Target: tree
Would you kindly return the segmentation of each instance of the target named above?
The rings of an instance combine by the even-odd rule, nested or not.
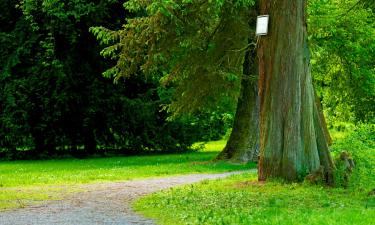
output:
[[[270,14],[270,20],[269,35],[261,37],[258,50],[259,64],[260,122],[260,147],[259,180],[265,180],[270,177],[278,177],[293,181],[303,178],[308,174],[321,170],[324,180],[328,183],[332,183],[334,166],[328,148],[328,143],[325,132],[326,128],[315,100],[315,95],[310,72],[310,60],[307,39],[306,10],[306,1],[284,0],[260,0],[260,14]]]
[[[116,86],[111,79],[107,79],[102,76],[103,68],[107,68],[112,64],[100,56],[97,41],[89,31],[89,26],[102,25],[114,29],[120,29],[123,16],[132,17],[122,7],[123,2],[117,1],[99,0],[94,2],[87,0],[72,0],[67,3],[57,0],[6,0],[0,2],[1,8],[6,9],[0,16],[0,97],[0,157],[17,158],[33,158],[72,154],[80,157],[89,154],[102,153],[109,150],[117,154],[128,154],[137,151],[163,151],[182,150],[199,140],[199,136],[190,130],[201,128],[191,125],[189,120],[166,121],[168,114],[160,111],[161,105],[170,103],[171,95],[169,89],[160,87],[158,77],[145,79],[138,69],[125,84],[121,78]]]
[[[223,151],[218,155],[217,159],[224,159],[237,162],[257,162],[259,154],[259,101],[257,80],[258,78],[258,65],[257,61],[255,43],[257,41],[249,36],[248,41],[249,45],[244,57],[240,94],[238,98],[235,116],[233,125],[232,132]],[[251,7],[248,22],[250,28],[256,27],[256,17],[258,14],[258,3]]]
[[[159,70],[164,74],[161,79],[162,83],[173,86],[175,90],[173,102],[166,108],[176,115],[193,112],[217,103],[221,99],[228,97],[234,99],[233,91],[240,80],[241,86],[232,133],[226,147],[217,158],[235,161],[243,161],[256,160],[258,143],[258,122],[256,98],[257,88],[251,80],[257,74],[255,55],[250,49],[248,45],[256,40],[248,40],[253,34],[252,27],[256,27],[254,19],[257,14],[257,7],[251,2],[223,1],[195,1],[191,2],[177,1],[160,1],[154,2],[140,1],[129,1],[126,6],[128,10],[133,10],[137,16],[129,20],[122,30],[116,31],[109,30],[101,27],[91,29],[103,43],[111,45],[102,51],[103,56],[117,59],[117,65],[108,71],[106,75],[114,75],[116,79],[120,77],[130,77],[136,68],[140,68],[144,74],[153,74]],[[316,99],[317,114],[321,123],[325,123],[319,100]],[[322,132],[328,144],[331,140],[325,124]],[[240,66],[238,62],[242,62],[242,69],[239,71]],[[242,50],[246,50],[244,55]]]
[[[312,56],[312,73],[316,89],[318,94],[322,99],[323,105],[331,125],[336,121],[365,122],[371,122],[375,117],[375,70],[374,66],[375,56],[375,20],[374,1],[343,0],[335,1],[331,0],[327,1],[313,0],[309,2],[308,12],[309,14],[309,44],[311,48]],[[372,5],[373,9],[369,9]]]
[[[201,0],[189,2],[178,0],[174,1],[157,1],[153,2],[141,1],[130,1],[126,4],[126,8],[139,16],[129,19],[122,30],[114,31],[99,27],[91,29],[103,43],[111,45],[102,51],[103,56],[117,59],[117,65],[104,74],[113,75],[117,78],[131,76],[135,68],[140,68],[146,74],[155,74],[155,70],[161,71],[164,75],[160,80],[166,85],[173,86],[175,90],[173,102],[166,108],[176,116],[188,113],[192,113],[209,108],[215,110],[217,105],[224,100],[233,102],[238,98],[237,112],[234,120],[233,131],[225,148],[218,158],[244,162],[257,160],[258,132],[257,126],[258,122],[256,102],[257,98],[255,82],[257,71],[254,61],[254,52],[250,51],[250,43],[255,41],[250,38],[254,33],[256,11],[252,1],[209,1]],[[241,84],[240,97],[238,97],[238,88]]]
[[[257,80],[257,75],[256,50],[246,50],[243,66],[243,76],[241,82],[241,88],[236,110],[232,131],[225,147],[216,159],[223,160],[223,159],[237,162],[247,162],[251,161],[254,162],[258,161],[259,147],[259,104]]]

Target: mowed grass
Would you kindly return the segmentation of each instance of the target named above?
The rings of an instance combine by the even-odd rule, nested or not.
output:
[[[340,225],[347,224],[374,224],[375,212],[375,205],[374,198],[359,192],[351,192],[344,189],[334,188],[327,188],[305,184],[285,184],[275,181],[263,183],[257,182],[256,174],[246,174],[236,175],[226,179],[213,181],[205,181],[198,184],[186,186],[160,192],[143,198],[135,203],[134,207],[136,211],[140,212],[147,217],[155,219],[158,224],[176,225],[181,224],[213,225],[234,224],[241,224],[245,225],[254,224],[286,224],[307,224],[311,225],[334,224]]]
[[[119,157],[107,158],[81,159],[73,159],[29,161],[0,162],[0,209],[7,209],[17,207],[22,207],[30,203],[44,200],[55,199],[62,199],[64,195],[74,191],[79,191],[78,184],[105,182],[138,179],[196,173],[219,173],[229,171],[250,169],[256,166],[254,164],[238,165],[222,162],[217,162],[211,161],[225,145],[225,141],[209,142],[202,151],[179,154],[172,154],[145,156]]]
[[[375,223],[375,126],[364,126],[351,133],[343,135],[344,139],[337,138],[332,150],[335,155],[344,150],[351,153],[356,165],[347,188],[337,187],[327,187],[320,185],[313,185],[306,183],[287,183],[280,181],[268,181],[264,183],[257,182],[257,173],[247,173],[220,180],[206,181],[196,184],[170,189],[141,198],[134,205],[134,209],[147,217],[154,219],[160,224],[172,225],[185,224],[200,224],[215,225],[234,224],[238,225],[259,224],[286,224],[317,225],[326,224],[335,225],[356,224],[371,225]]]

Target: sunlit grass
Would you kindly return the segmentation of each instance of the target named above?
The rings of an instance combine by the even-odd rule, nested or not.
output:
[[[35,201],[60,198],[62,194],[67,189],[74,189],[78,184],[105,182],[167,176],[196,173],[219,173],[229,171],[249,169],[255,167],[255,164],[239,165],[235,165],[224,162],[217,162],[211,161],[225,145],[225,141],[207,142],[205,150],[180,154],[175,154],[144,156],[120,157],[85,159],[67,159],[57,160],[0,162],[0,209],[22,207],[23,202],[29,202],[34,199]],[[64,189],[60,189],[55,185],[69,185]],[[49,190],[41,194],[40,190]]]
[[[353,131],[343,131],[331,130],[330,133],[331,137],[334,142],[340,140],[344,139],[349,136],[352,132]]]
[[[352,134],[356,127],[355,125],[351,123],[338,122],[337,121],[329,131],[332,139],[334,142],[337,141],[347,138],[350,134]]]
[[[78,187],[70,186],[33,186],[23,187],[1,188],[0,197],[0,211],[3,210],[15,208],[22,208],[32,204],[36,204],[41,203],[46,200],[60,200],[65,196],[71,193],[83,190]]]
[[[209,225],[226,224],[246,225],[251,224],[286,224],[307,224],[311,225],[330,224],[334,225],[351,224],[355,225],[360,224],[366,225],[374,224],[375,212],[375,195],[369,193],[375,189],[375,130],[373,125],[363,125],[350,132],[333,132],[335,136],[334,144],[331,148],[332,153],[337,156],[341,151],[348,151],[352,156],[356,165],[350,179],[347,189],[340,187],[326,187],[304,183],[284,183],[280,181],[269,181],[265,183],[257,183],[257,175],[253,173],[235,175],[229,178],[215,181],[205,181],[198,184],[185,186],[167,190],[144,197],[135,203],[134,208],[140,213],[157,221],[161,224],[173,225],[184,224],[205,224]]]
[[[335,224],[339,225],[346,224],[373,224],[375,216],[375,204],[374,197],[368,197],[366,193],[352,192],[339,188],[327,188],[305,184],[284,184],[280,182],[273,182],[261,183],[257,182],[256,174],[247,174],[235,175],[226,179],[214,181],[205,181],[195,185],[190,185],[160,192],[146,197],[136,202],[134,208],[145,216],[155,219],[158,223],[170,225],[187,224],[205,224],[209,225],[224,224],[289,224]]]
[[[219,140],[217,141],[213,141],[205,143],[206,142],[200,142],[193,145],[193,148],[202,149],[203,149],[204,152],[213,152],[217,153],[224,148],[227,141],[228,140]]]

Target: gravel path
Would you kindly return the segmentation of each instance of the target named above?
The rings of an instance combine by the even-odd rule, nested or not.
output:
[[[154,224],[153,221],[143,218],[132,211],[131,204],[138,197],[154,192],[179,185],[197,182],[207,179],[214,179],[223,178],[233,174],[241,173],[243,172],[230,172],[221,174],[196,174],[171,177],[110,183],[82,185],[84,192],[77,193],[63,200],[57,201],[50,201],[42,205],[24,208],[11,211],[0,212],[0,225],[7,225],[72,225],[117,224],[121,225],[134,224],[146,224],[144,225]]]

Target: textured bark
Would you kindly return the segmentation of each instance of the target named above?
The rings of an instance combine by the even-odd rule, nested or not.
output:
[[[258,161],[259,147],[259,102],[257,81],[255,81],[254,77],[258,72],[256,58],[256,50],[248,50],[246,53],[243,68],[243,77],[241,83],[241,89],[234,121],[232,132],[226,145],[223,151],[218,155],[217,159],[221,160],[225,159],[235,162],[247,162],[251,161],[255,162]]]
[[[315,98],[316,106],[318,110],[318,114],[320,119],[322,123],[324,135],[326,140],[329,146],[330,145],[332,144],[332,139],[329,132],[325,118],[323,113],[323,109],[320,100],[317,95],[315,91]]]
[[[309,53],[307,42],[306,19],[306,1],[286,0],[260,0],[260,6],[261,14],[270,14],[269,35],[260,38],[258,51],[259,65],[260,125],[260,147],[259,180],[265,180],[270,177],[279,177],[293,181],[302,179],[308,174],[323,169],[326,182],[331,183],[332,179],[333,162],[329,152],[325,123],[316,103],[310,70]]]
[[[217,159],[222,160],[228,160],[235,162],[245,163],[250,161],[257,162],[259,157],[259,102],[258,87],[256,79],[258,76],[258,62],[256,52],[254,49],[248,49],[245,55],[243,66],[243,76],[241,82],[241,88],[236,110],[232,132],[226,145],[222,152],[218,155]],[[249,27],[255,27],[256,23],[256,17],[258,14],[258,1],[249,13]],[[255,39],[249,38],[248,43],[250,44],[256,40]]]

